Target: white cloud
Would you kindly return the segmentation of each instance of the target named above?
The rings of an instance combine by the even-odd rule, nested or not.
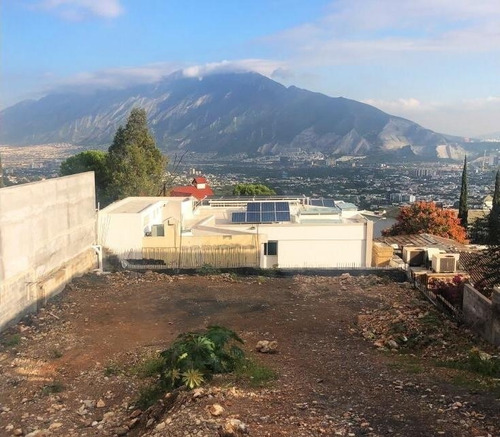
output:
[[[293,59],[294,65],[323,66],[351,63],[359,63],[365,61],[395,59],[405,55],[432,53],[468,53],[500,51],[500,33],[498,25],[500,21],[500,0],[407,0],[338,0],[330,5],[321,19],[298,26],[268,37],[263,40],[274,45]]]
[[[43,0],[35,3],[34,6],[35,7],[50,11],[55,13],[61,17],[68,20],[77,21],[84,19],[91,16],[96,16],[102,18],[115,18],[123,13],[123,8],[120,3],[120,0]]]
[[[184,76],[189,77],[198,77],[200,78],[212,74],[220,73],[253,71],[269,77],[282,77],[290,72],[286,67],[285,63],[277,61],[261,59],[242,59],[244,60],[227,61],[227,60],[188,67],[183,69]]]
[[[499,130],[500,110],[500,96],[489,96],[480,98],[445,102],[427,101],[423,102],[414,98],[403,98],[392,100],[367,99],[363,102],[374,106],[390,114],[406,118],[416,122],[429,129],[448,134],[466,136],[478,136]]]

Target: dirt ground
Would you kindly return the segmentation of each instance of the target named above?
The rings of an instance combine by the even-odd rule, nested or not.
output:
[[[499,353],[440,316],[409,286],[373,276],[355,278],[347,275],[335,278],[300,276],[285,278],[217,276],[170,276],[153,273],[140,274],[124,272],[98,276],[90,274],[76,280],[44,309],[3,333],[0,340],[0,436],[22,435],[27,436],[218,436],[220,427],[230,418],[241,420],[250,436],[500,436],[500,392],[490,389],[495,383],[464,371],[436,366],[436,360],[466,352],[473,344],[490,353]],[[201,390],[180,393],[175,400],[167,397],[156,411],[140,412],[134,404],[147,381],[131,370],[147,357],[167,347],[182,332],[199,329],[215,324],[233,328],[244,340],[246,353],[277,372],[277,379],[261,387],[239,384],[230,376],[218,377]],[[429,313],[437,320],[433,341],[428,345],[411,351],[378,343],[382,322],[395,312],[404,321],[406,312],[415,314],[415,307],[419,312],[414,318],[429,319]],[[278,340],[278,354],[260,354],[255,351],[255,343],[264,340]],[[209,411],[213,404],[221,405],[222,411],[216,416]]]

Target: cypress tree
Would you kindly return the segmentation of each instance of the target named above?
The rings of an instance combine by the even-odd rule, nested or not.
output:
[[[495,184],[495,188],[494,192],[492,205],[492,209],[489,215],[489,244],[494,245],[500,245],[500,170],[497,170]]]
[[[460,220],[462,226],[467,230],[468,224],[468,192],[467,169],[467,159],[465,156],[464,161],[461,185],[461,190],[459,202],[459,206],[458,217]]]
[[[119,127],[114,138],[107,157],[107,165],[109,180],[107,192],[109,200],[116,200],[131,196],[155,196],[160,194],[167,161],[156,146],[155,141],[148,128],[146,110],[136,108],[131,111],[125,127]]]

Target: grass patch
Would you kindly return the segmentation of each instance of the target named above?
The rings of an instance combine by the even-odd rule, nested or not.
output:
[[[407,373],[414,374],[419,374],[424,372],[424,368],[418,359],[412,357],[407,355],[400,355],[397,361],[389,363],[389,367],[403,371]]]
[[[158,376],[161,372],[165,364],[164,359],[160,356],[152,356],[137,364],[130,369],[131,373],[143,379]]]
[[[62,351],[61,351],[58,349],[52,349],[49,353],[50,358],[55,359],[61,358],[63,355]]]
[[[117,363],[111,362],[107,364],[104,369],[104,375],[108,377],[110,376],[114,376],[118,375],[121,371],[121,370]]]
[[[195,270],[196,274],[204,276],[214,275],[218,275],[221,274],[221,270],[217,268],[210,264],[203,264],[203,265]]]
[[[59,381],[53,381],[52,383],[44,386],[41,391],[42,395],[46,396],[62,392],[64,389],[64,385]]]
[[[465,359],[456,361],[455,360],[443,361],[437,363],[438,366],[467,371],[487,377],[500,378],[500,358],[485,355],[476,350],[472,350]]]
[[[7,336],[0,342],[6,347],[14,347],[20,344],[21,340],[21,338],[20,334],[15,334]]]
[[[267,366],[247,358],[241,360],[235,367],[234,374],[237,379],[248,384],[253,387],[262,387],[277,379],[277,374],[274,370]]]
[[[140,390],[139,398],[136,402],[136,406],[142,410],[145,410],[156,403],[165,393],[165,389],[160,383],[155,384],[144,387]]]

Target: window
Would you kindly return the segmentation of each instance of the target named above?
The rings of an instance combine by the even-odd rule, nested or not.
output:
[[[268,243],[264,243],[264,255],[267,255],[274,256],[278,255],[278,242],[276,241],[269,241]]]

